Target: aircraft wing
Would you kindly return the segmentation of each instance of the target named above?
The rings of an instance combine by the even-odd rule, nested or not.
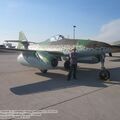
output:
[[[5,52],[46,52],[55,56],[63,56],[65,55],[61,52],[57,51],[45,51],[39,50],[41,51],[37,50],[33,50],[27,49],[22,49],[8,48],[0,48],[0,51]]]

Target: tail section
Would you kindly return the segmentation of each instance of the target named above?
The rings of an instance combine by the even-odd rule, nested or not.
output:
[[[19,33],[19,40],[5,40],[5,42],[9,42],[18,43],[16,48],[19,49],[26,49],[27,50],[29,45],[31,44],[29,43],[33,43],[36,44],[33,42],[28,41],[24,33],[22,31],[20,32]]]
[[[20,32],[19,33],[19,42],[17,46],[18,49],[28,49],[28,44],[29,46],[28,41],[24,33],[22,31]]]
[[[19,33],[19,40],[22,41],[28,41],[25,35],[21,30]]]

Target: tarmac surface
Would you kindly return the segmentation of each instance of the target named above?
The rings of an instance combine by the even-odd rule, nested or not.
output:
[[[66,81],[67,77],[67,72],[63,69],[62,65],[64,64],[60,63],[58,68],[53,70],[49,70],[47,74],[42,74],[39,70],[35,68],[31,68],[20,65],[16,60],[17,56],[17,53],[0,53],[0,110],[57,110],[58,113],[50,114],[43,114],[38,117],[31,117],[30,120],[120,120],[120,54],[113,54],[113,57],[107,57],[105,64],[106,68],[110,71],[111,75],[110,81],[103,82],[103,81],[99,79],[100,64],[79,64],[77,75],[77,80],[72,79],[71,81]]]

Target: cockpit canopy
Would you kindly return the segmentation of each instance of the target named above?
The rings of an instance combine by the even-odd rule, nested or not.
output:
[[[51,42],[54,41],[58,41],[64,39],[64,36],[62,35],[57,35],[53,36],[50,38],[46,40]]]

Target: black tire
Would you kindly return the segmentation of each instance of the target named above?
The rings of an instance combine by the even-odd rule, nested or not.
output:
[[[47,73],[47,69],[43,70],[39,70],[43,73]]]
[[[70,67],[70,61],[68,60],[64,62],[64,67],[67,71]]]
[[[109,56],[112,57],[112,53],[109,53]]]
[[[109,71],[105,69],[106,70],[101,70],[99,74],[100,79],[105,80],[105,81],[109,79],[110,77],[110,72]]]
[[[58,64],[58,60],[55,58],[51,60],[51,63],[52,67],[56,67]]]

